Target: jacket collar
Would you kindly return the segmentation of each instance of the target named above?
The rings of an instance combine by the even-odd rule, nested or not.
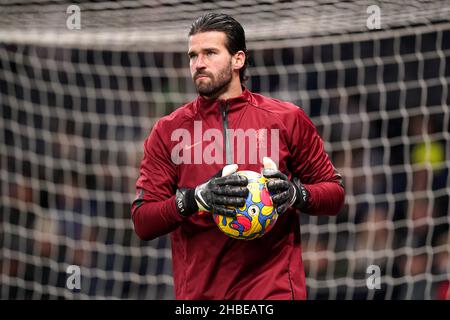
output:
[[[250,91],[244,86],[242,86],[243,91],[239,96],[232,98],[224,100],[220,99],[207,99],[199,95],[194,102],[195,107],[196,111],[203,114],[210,113],[221,113],[221,106],[227,106],[228,112],[236,111],[246,106],[251,100],[252,96]]]

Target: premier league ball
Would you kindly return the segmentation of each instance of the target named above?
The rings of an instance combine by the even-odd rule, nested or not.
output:
[[[236,208],[237,214],[235,218],[225,216],[213,213],[213,217],[215,222],[221,231],[232,238],[239,239],[250,240],[258,238],[270,231],[274,225],[278,217],[278,213],[274,207],[269,193],[266,186],[267,179],[257,172],[251,171],[238,171],[237,173],[243,176],[247,177],[249,193],[244,206]]]

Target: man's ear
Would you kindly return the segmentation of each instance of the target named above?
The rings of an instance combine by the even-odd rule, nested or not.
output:
[[[242,68],[244,66],[246,57],[245,53],[241,50],[240,50],[233,55],[232,62],[232,67],[234,70],[238,70]]]

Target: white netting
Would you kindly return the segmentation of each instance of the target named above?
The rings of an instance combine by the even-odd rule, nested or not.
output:
[[[302,216],[303,251],[310,299],[381,299],[438,298],[443,296],[450,277],[449,256],[450,135],[449,88],[450,66],[450,7],[446,1],[381,1],[382,30],[369,32],[366,27],[368,1],[222,1],[213,3],[205,1],[117,1],[80,2],[82,30],[66,30],[67,1],[0,1],[0,194],[0,298],[173,298],[169,237],[145,243],[138,240],[133,231],[129,210],[142,153],[142,142],[157,119],[195,97],[187,66],[186,35],[191,21],[205,11],[214,10],[233,14],[246,28],[252,60],[248,85],[251,90],[301,105],[317,126],[332,160],[344,177],[346,186],[346,206],[341,214],[334,218]],[[66,267],[73,264],[81,266],[81,290],[73,292],[66,288]],[[368,290],[366,268],[372,264],[380,266],[382,275],[381,290]]]

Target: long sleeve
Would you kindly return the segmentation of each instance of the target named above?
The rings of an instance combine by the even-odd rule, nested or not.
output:
[[[293,174],[298,177],[310,194],[308,205],[302,210],[306,213],[314,215],[335,215],[343,208],[345,195],[342,178],[333,165],[324,149],[323,142],[311,120],[306,115],[299,107],[292,136],[293,140],[291,144],[292,148],[291,152],[293,156]]]
[[[158,132],[162,132],[159,121],[154,127],[151,133],[144,143],[144,154],[140,168],[140,175],[136,183],[136,198],[133,202],[131,209],[132,218],[137,235],[144,240],[150,240],[168,233],[177,228],[182,222],[184,218],[178,213],[174,200],[175,196],[177,173],[175,165],[171,160],[167,145]]]
[[[134,205],[133,203],[132,216],[136,234],[143,240],[151,240],[163,235],[169,233],[178,227],[183,220],[183,217],[177,213],[174,198],[176,196],[173,196],[165,201],[153,202],[144,201],[141,205]]]

